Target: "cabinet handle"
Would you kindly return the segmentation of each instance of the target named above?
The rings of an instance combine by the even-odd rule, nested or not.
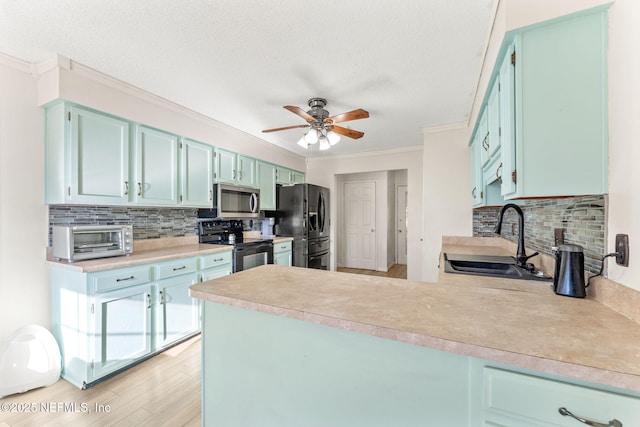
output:
[[[210,194],[209,201],[212,201],[213,197],[213,191],[211,190],[210,189],[209,194]]]
[[[159,291],[160,299],[160,303],[161,305],[165,303],[165,300],[163,291]]]
[[[235,181],[236,177],[236,170],[233,170],[232,179],[234,179]]]
[[[182,265],[184,266],[179,267],[175,267],[174,266],[173,271],[177,271],[181,270],[186,269],[186,266]]]
[[[606,424],[597,422],[579,417],[573,414],[564,407],[559,408],[559,413],[564,416],[569,416],[580,422],[593,427],[623,427],[623,423],[616,419],[611,420]]]
[[[125,187],[125,191],[124,195],[128,195],[129,191],[129,186],[128,181],[125,181],[124,183]]]
[[[152,304],[151,303],[151,296],[150,294],[146,294],[148,304],[147,302],[147,309],[150,309]]]
[[[243,178],[243,174],[242,169],[239,173],[239,180],[242,180]]]
[[[471,193],[472,193],[472,197],[475,198],[476,196],[476,187],[474,187]]]
[[[126,281],[134,279],[135,278],[132,274],[132,276],[124,278],[120,278],[115,281],[119,282]]]
[[[136,195],[141,196],[142,194],[142,185],[139,181],[137,184],[138,184],[138,194]]]
[[[499,182],[502,183],[502,172],[501,174],[502,166],[503,166],[502,162],[501,162],[496,170],[496,177]]]
[[[218,259],[214,259],[214,262],[218,262],[223,261],[224,258],[220,258]]]

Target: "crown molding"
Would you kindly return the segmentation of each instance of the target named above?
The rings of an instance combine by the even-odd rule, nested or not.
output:
[[[432,133],[437,133],[450,131],[457,130],[466,129],[467,125],[466,120],[465,122],[461,122],[444,125],[425,128],[423,128],[423,134]]]
[[[32,64],[28,62],[14,57],[6,54],[0,53],[0,64],[7,66],[18,71],[28,73],[32,73]]]

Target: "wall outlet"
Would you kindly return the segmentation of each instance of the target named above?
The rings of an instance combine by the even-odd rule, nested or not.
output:
[[[554,231],[554,246],[557,247],[563,244],[564,244],[564,229],[562,228],[555,228]]]
[[[629,242],[627,234],[617,234],[615,241],[615,251],[619,254],[616,257],[616,263],[623,266],[628,267],[629,259]]]

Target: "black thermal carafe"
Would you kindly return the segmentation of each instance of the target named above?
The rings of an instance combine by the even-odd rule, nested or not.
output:
[[[584,251],[582,246],[571,244],[565,244],[559,246],[556,252],[556,261],[554,283],[554,290],[556,294],[566,296],[581,298],[586,297],[586,289],[584,277]]]

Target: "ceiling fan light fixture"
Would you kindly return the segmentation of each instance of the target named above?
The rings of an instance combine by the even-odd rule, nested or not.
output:
[[[322,136],[319,140],[319,149],[322,150],[326,150],[330,148],[331,146],[330,142],[329,141],[326,137]]]
[[[335,145],[340,141],[340,137],[337,133],[332,130],[327,133],[326,137],[328,141],[331,146]]]
[[[305,136],[302,136],[297,143],[300,146],[305,149],[308,149],[308,144],[305,138]]]
[[[314,144],[318,142],[318,132],[314,129],[310,129],[304,136],[305,141],[309,144]]]

